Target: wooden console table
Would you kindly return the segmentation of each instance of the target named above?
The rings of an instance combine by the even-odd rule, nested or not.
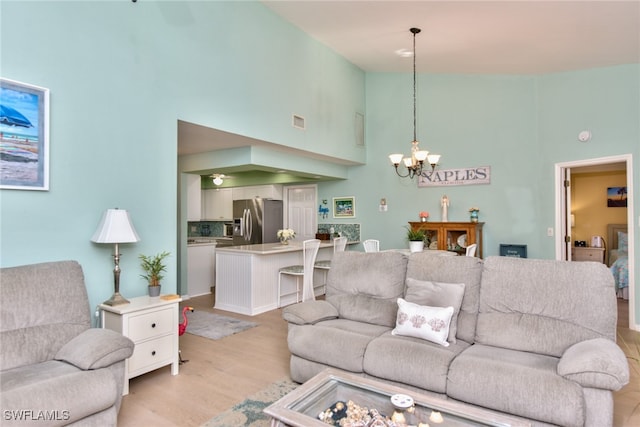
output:
[[[483,258],[483,234],[482,230],[484,222],[428,222],[408,222],[413,230],[422,230],[426,233],[425,242],[426,247],[431,249],[446,250],[456,252],[461,255],[465,255],[466,247],[472,244],[477,244],[476,257]]]

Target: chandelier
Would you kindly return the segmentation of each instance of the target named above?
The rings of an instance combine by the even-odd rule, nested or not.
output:
[[[433,154],[430,155],[428,151],[420,149],[416,134],[416,44],[416,35],[422,31],[418,28],[411,28],[410,31],[413,35],[413,138],[410,157],[406,157],[402,154],[390,154],[389,158],[394,167],[397,174],[401,177],[408,177],[412,179],[416,176],[421,175],[426,160],[433,171],[437,165],[441,155]],[[402,162],[408,171],[405,173],[400,173],[399,166]]]

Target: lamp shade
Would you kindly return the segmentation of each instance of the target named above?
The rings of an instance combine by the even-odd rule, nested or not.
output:
[[[96,243],[132,243],[141,241],[131,221],[129,214],[126,210],[117,209],[109,209],[104,213],[100,222],[91,240]]]

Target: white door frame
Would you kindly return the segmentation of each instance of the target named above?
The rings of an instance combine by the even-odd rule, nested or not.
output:
[[[636,289],[635,274],[635,243],[634,200],[635,192],[633,188],[633,179],[632,154],[621,155],[576,161],[559,163],[555,164],[555,231],[555,255],[558,260],[563,259],[563,252],[566,247],[564,236],[568,234],[566,230],[566,222],[564,207],[564,170],[570,168],[625,162],[626,166],[627,195],[628,199],[627,214],[628,233],[631,237],[629,240],[629,257],[631,261],[629,265],[629,328],[640,332],[640,325],[635,323],[635,293]]]

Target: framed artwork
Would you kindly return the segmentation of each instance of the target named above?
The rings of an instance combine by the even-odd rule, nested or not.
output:
[[[627,207],[627,186],[623,187],[607,187],[607,207]]]
[[[49,187],[49,90],[44,88],[11,80],[0,78],[0,189],[38,190],[47,191]]]
[[[499,244],[499,255],[502,256],[508,257],[527,258],[527,245],[513,244]]]
[[[351,218],[355,217],[355,197],[334,197],[333,200],[333,218]]]

